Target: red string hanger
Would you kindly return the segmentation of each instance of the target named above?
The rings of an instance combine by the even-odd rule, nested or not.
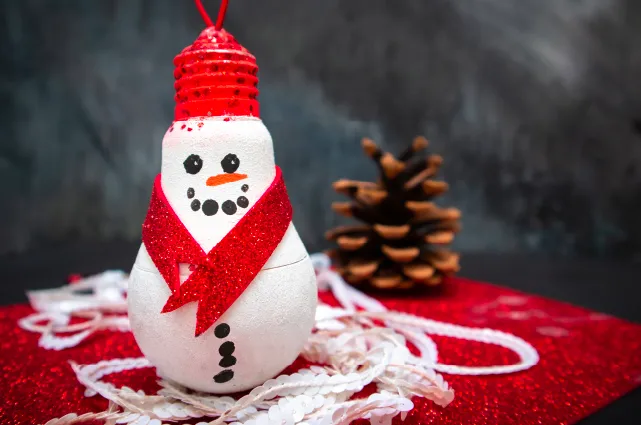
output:
[[[221,30],[223,25],[229,0],[222,0],[217,19],[215,26],[216,30]],[[213,22],[207,13],[203,5],[202,4],[201,0],[195,0],[196,6],[202,17],[208,27],[214,26]]]
[[[184,49],[174,60],[175,69],[174,73],[176,94],[175,120],[184,120],[196,117],[229,116],[246,116],[259,117],[257,65],[255,57],[246,49],[238,43],[234,37],[222,28],[229,0],[222,0],[215,26],[203,6],[201,0],[194,1],[207,27],[192,44]]]

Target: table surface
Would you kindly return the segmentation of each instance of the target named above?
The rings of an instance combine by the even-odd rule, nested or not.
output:
[[[504,254],[489,254],[471,253],[462,256],[462,267],[461,276],[476,280],[484,281],[567,302],[635,322],[641,323],[641,264],[629,264],[599,261],[562,259]],[[110,269],[128,270],[132,266],[139,244],[127,242],[113,242],[104,244],[70,245],[39,249],[26,253],[0,256],[0,271],[4,279],[0,287],[0,305],[26,302],[24,291],[30,289],[50,288],[64,284],[70,273],[91,274]],[[641,389],[640,388],[579,423],[583,425],[638,424],[641,416]]]

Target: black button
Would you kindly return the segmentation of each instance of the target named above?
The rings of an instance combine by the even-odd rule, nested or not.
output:
[[[219,366],[224,367],[230,367],[236,364],[237,360],[234,356],[226,356],[222,358],[219,363]]]
[[[214,381],[217,383],[224,383],[229,381],[233,379],[234,373],[233,371],[228,369],[229,370],[224,370],[219,373],[214,377]]]
[[[216,337],[219,338],[224,338],[228,336],[230,332],[230,327],[227,323],[222,323],[217,326],[216,327],[214,331]]]
[[[219,354],[224,357],[225,356],[229,356],[233,354],[235,350],[235,346],[233,342],[229,341],[225,341],[219,348]]]

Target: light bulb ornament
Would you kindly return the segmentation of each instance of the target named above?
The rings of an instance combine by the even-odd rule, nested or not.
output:
[[[276,375],[296,359],[311,333],[317,301],[316,279],[309,256],[292,223],[293,212],[281,170],[275,164],[272,138],[260,118],[257,59],[222,27],[229,1],[222,0],[215,25],[200,1],[194,2],[207,26],[194,41],[174,58],[175,118],[163,138],[161,171],[154,181],[149,208],[142,227],[142,244],[131,273],[127,300],[131,328],[141,350],[160,375],[193,389],[213,393],[229,393],[250,389]]]

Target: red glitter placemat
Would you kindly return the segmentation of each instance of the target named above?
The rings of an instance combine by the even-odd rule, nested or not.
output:
[[[504,288],[457,278],[448,281],[445,291],[436,298],[381,298],[387,308],[468,326],[488,327],[513,333],[531,343],[539,352],[541,360],[534,368],[517,374],[485,377],[444,375],[455,391],[456,399],[446,408],[440,408],[425,400],[415,399],[416,405],[402,424],[408,425],[429,424],[566,424],[576,422],[641,384],[641,326],[612,317],[548,299],[524,294]],[[17,320],[31,313],[30,306],[20,305],[0,309],[0,424],[34,425],[71,412],[103,411],[107,403],[99,397],[84,398],[84,389],[76,380],[67,361],[72,360],[80,364],[93,363],[103,359],[141,356],[131,333],[105,332],[97,334],[80,346],[62,351],[47,351],[37,347],[38,335],[17,328]],[[517,361],[516,355],[502,348],[453,339],[433,337],[439,346],[439,358],[442,363],[473,365],[507,364]],[[151,392],[156,388],[153,368],[117,374],[112,382]],[[322,300],[332,303],[331,296],[322,293]]]

